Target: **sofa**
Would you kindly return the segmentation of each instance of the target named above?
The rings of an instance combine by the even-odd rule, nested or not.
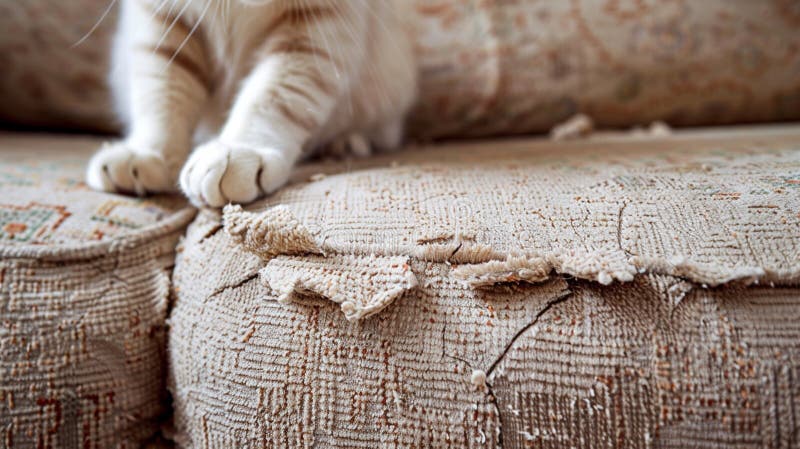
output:
[[[3,447],[362,448],[438,447],[788,448],[797,446],[796,405],[800,397],[800,127],[786,121],[799,120],[797,12],[793,2],[558,2],[419,1],[416,22],[422,74],[421,100],[410,121],[410,144],[401,151],[367,158],[324,157],[304,162],[285,189],[253,204],[197,211],[179,196],[130,197],[90,191],[82,180],[86,161],[116,127],[101,80],[108,37],[107,21],[86,34],[107,3],[89,0],[69,4],[40,1],[0,3],[0,24],[17,27],[0,38],[0,56],[10,62],[0,80],[6,129],[0,136],[0,437]],[[589,115],[602,130],[575,141],[556,142],[540,134],[578,111]],[[86,37],[58,70],[35,70],[67,43]],[[41,28],[53,22],[74,24],[50,35]],[[677,129],[641,127],[655,120],[664,120]],[[56,127],[92,134],[45,134]]]

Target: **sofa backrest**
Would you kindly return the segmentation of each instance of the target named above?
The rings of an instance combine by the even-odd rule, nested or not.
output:
[[[626,127],[662,120],[674,126],[800,120],[800,3],[793,0],[670,0],[545,0],[529,2],[466,0],[407,0],[414,3],[410,17],[419,54],[421,77],[420,103],[411,117],[412,134],[422,138],[465,137],[543,132],[579,111],[591,116],[599,126]],[[111,0],[29,0],[22,2],[0,2],[0,86],[0,119],[32,125],[108,130],[115,129],[105,80],[115,19],[114,9],[100,22]]]

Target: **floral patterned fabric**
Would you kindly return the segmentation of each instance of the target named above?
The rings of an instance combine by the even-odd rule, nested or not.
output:
[[[99,139],[63,138],[42,138],[0,134],[0,189],[3,193],[0,203],[0,246],[73,246],[110,241],[116,238],[128,237],[165,222],[174,221],[177,216],[189,213],[185,199],[179,196],[166,196],[143,199],[91,191],[82,180],[87,159],[100,144]]]
[[[420,105],[411,116],[412,134],[424,138],[477,136],[542,132],[579,111],[588,114],[601,126],[626,127],[662,119],[673,125],[699,125],[800,119],[800,2],[793,0],[534,0],[410,0],[416,3],[411,22],[417,37],[422,80]],[[0,0],[0,66],[6,68],[0,77],[0,118],[28,124],[110,129],[114,126],[104,83],[115,11],[102,19],[108,0]]]

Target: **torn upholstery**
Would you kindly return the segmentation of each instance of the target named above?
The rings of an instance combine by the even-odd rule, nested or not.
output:
[[[225,213],[225,228],[242,246],[272,264],[275,256],[314,255],[314,268],[297,264],[281,267],[287,278],[280,278],[268,264],[266,282],[283,291],[296,280],[309,285],[327,256],[331,262],[326,269],[337,272],[327,282],[344,286],[356,271],[369,280],[385,272],[377,261],[410,258],[454,265],[453,276],[476,288],[511,282],[541,283],[556,274],[603,283],[630,282],[639,274],[673,275],[709,287],[736,281],[792,285],[800,279],[800,196],[797,189],[800,153],[795,146],[783,144],[764,152],[753,146],[735,147],[720,155],[714,145],[656,148],[621,142],[600,144],[585,143],[561,154],[551,151],[499,151],[491,145],[460,153],[451,163],[444,154],[394,167],[380,166],[327,177],[289,187],[263,203],[255,213],[229,206]],[[370,303],[361,292],[352,291],[357,303]],[[403,281],[399,284],[411,289],[413,283]]]

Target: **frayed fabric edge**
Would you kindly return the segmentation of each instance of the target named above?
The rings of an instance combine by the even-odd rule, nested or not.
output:
[[[372,316],[390,305],[397,299],[418,285],[417,279],[410,267],[408,258],[401,256],[390,257],[333,255],[329,257],[311,256],[279,256],[272,259],[260,272],[261,282],[276,292],[279,302],[286,304],[298,300],[300,296],[310,294],[322,297],[340,305],[342,311],[348,321],[356,321]]]
[[[461,265],[454,268],[453,275],[475,289],[499,284],[516,282],[537,283],[548,281],[553,274],[570,276],[579,279],[597,282],[603,285],[609,285],[615,282],[631,282],[637,275],[646,274],[664,275],[680,278],[706,288],[716,287],[732,283],[753,284],[769,284],[775,286],[791,286],[800,283],[800,270],[789,272],[768,271],[760,267],[746,266],[725,266],[698,263],[685,258],[677,257],[671,259],[634,257],[624,258],[605,251],[590,252],[581,251],[530,257],[520,256],[510,256],[505,260],[496,260],[478,264]]]
[[[406,281],[395,279],[385,285],[377,285],[387,279],[364,278],[359,281],[370,288],[369,294],[356,288],[347,299],[339,289],[343,280],[327,279],[328,285],[323,289],[313,278],[319,266],[342,274],[356,269],[363,270],[366,262],[375,264],[386,273],[384,262],[396,263],[408,267],[410,258],[454,265],[453,276],[473,288],[485,288],[500,284],[521,282],[533,284],[545,282],[555,275],[562,275],[606,285],[629,282],[642,273],[673,276],[706,287],[714,287],[734,282],[748,284],[795,285],[800,283],[800,269],[790,272],[774,272],[760,267],[705,264],[681,257],[668,258],[631,256],[617,248],[587,249],[574,249],[546,254],[503,254],[486,245],[469,242],[446,242],[395,248],[360,248],[362,254],[348,254],[344,248],[336,248],[317,241],[316,237],[286,206],[277,206],[260,213],[247,212],[239,206],[227,206],[224,211],[224,227],[227,233],[246,250],[259,256],[268,263],[261,275],[265,283],[278,292],[283,302],[291,301],[296,293],[309,292],[320,295],[340,304],[348,320],[359,320],[375,314],[417,285],[415,275],[408,270]],[[279,277],[275,272],[276,260],[286,256],[295,256],[294,273],[284,270]],[[313,260],[311,265],[298,263]]]
[[[613,281],[626,282],[632,281],[637,273],[637,268],[630,263],[622,252],[611,250],[589,251],[578,250],[533,257],[519,256],[509,256],[505,261],[492,261],[480,264],[460,265],[453,270],[453,275],[473,287],[485,287],[500,283],[520,282],[535,283],[543,282],[549,279],[553,273],[568,275],[576,278],[595,281],[603,285],[610,285]]]

